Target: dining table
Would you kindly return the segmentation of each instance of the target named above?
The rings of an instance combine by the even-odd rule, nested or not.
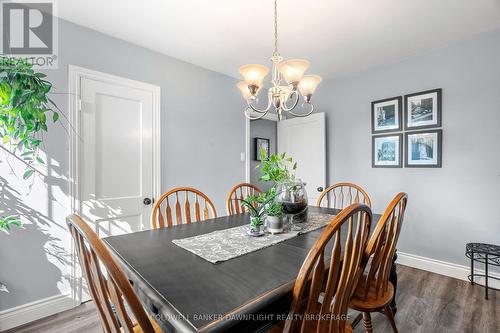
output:
[[[173,241],[249,224],[249,213],[233,215],[220,217],[196,223],[182,224],[169,228],[161,228],[108,237],[103,239],[113,253],[145,307],[165,332],[263,332],[276,321],[284,318],[289,310],[294,282],[306,256],[324,228],[305,233],[270,246],[220,262],[212,263],[189,251],[175,244]],[[341,210],[310,206],[309,213],[329,214],[332,218]],[[390,278],[395,286],[397,277],[394,264]],[[372,232],[380,216],[374,213],[371,225]]]

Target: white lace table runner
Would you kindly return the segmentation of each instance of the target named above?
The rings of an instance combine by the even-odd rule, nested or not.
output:
[[[334,215],[310,212],[308,216],[308,221],[304,223],[299,224],[302,230],[273,235],[269,234],[259,237],[254,237],[247,235],[248,225],[215,231],[205,234],[182,239],[178,239],[171,241],[176,245],[188,251],[193,253],[210,262],[214,263],[225,261],[262,249],[298,236],[298,235],[310,232],[326,226],[332,219]]]

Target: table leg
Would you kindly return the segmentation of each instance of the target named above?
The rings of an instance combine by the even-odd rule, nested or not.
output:
[[[397,256],[397,250],[396,250],[394,255],[390,273],[390,275],[389,279],[392,284],[394,288],[394,295],[390,305],[394,315],[397,313],[396,295],[397,293],[397,279],[398,281],[397,274],[396,264]]]

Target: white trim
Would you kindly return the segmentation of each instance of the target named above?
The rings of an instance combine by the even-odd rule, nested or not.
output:
[[[245,119],[245,173],[245,181],[250,184],[250,160],[251,162],[250,149],[251,142],[250,135],[250,121],[246,116]],[[264,119],[278,122],[278,118],[277,114],[272,113],[268,113],[263,117],[260,119]],[[258,116],[259,114],[255,112],[251,112],[250,114],[253,118],[254,117]]]
[[[159,198],[161,189],[161,168],[160,164],[161,144],[161,125],[160,121],[161,107],[160,100],[161,96],[161,88],[158,86],[113,75],[92,70],[72,65],[68,66],[69,99],[70,145],[70,183],[71,211],[78,214],[80,205],[79,163],[80,147],[79,139],[80,135],[80,115],[81,105],[80,90],[81,78],[87,78],[107,82],[117,85],[143,90],[152,93],[153,97],[153,131],[152,135],[153,149],[153,198]],[[71,281],[71,296],[75,301],[75,305],[88,298],[83,296],[82,278],[72,240]]]
[[[468,275],[470,275],[470,267],[466,266],[442,261],[426,257],[400,252],[398,250],[397,255],[398,256],[397,263],[402,265],[411,267],[431,272],[466,281],[468,281]],[[500,289],[500,281],[493,279],[488,279],[489,286],[493,288]],[[475,274],[484,274],[483,265],[479,266],[481,264],[475,263],[475,268],[474,270]],[[484,285],[484,278],[475,277],[475,282]],[[493,277],[500,278],[500,274],[495,272],[489,272],[489,276]]]
[[[70,294],[63,295],[61,294],[32,302],[2,311],[0,311],[0,331],[3,331],[49,316],[74,308],[75,304]]]

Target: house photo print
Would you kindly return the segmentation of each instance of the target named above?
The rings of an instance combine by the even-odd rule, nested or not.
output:
[[[372,102],[372,134],[389,132],[400,131],[402,127],[402,111],[401,113],[402,105],[402,97],[396,97],[378,101]]]
[[[376,168],[379,167],[391,167],[400,168],[402,165],[401,157],[402,155],[402,134],[393,134],[389,135],[373,136],[372,139],[372,167]]]
[[[407,167],[441,167],[442,134],[442,130],[428,130],[430,131],[412,132],[408,132],[405,139],[407,151],[405,165]]]
[[[441,99],[442,89],[437,89],[411,94],[405,96],[405,129],[407,130],[429,128],[441,127]]]

